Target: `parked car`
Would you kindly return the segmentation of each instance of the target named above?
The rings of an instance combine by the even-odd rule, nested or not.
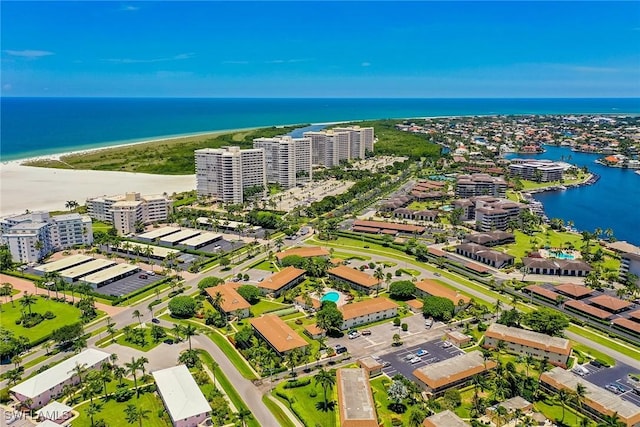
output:
[[[448,341],[446,341],[442,344],[442,348],[450,348],[452,345],[452,343]]]
[[[337,345],[335,349],[336,350],[336,354],[341,354],[347,352],[347,348],[343,346],[339,345]]]
[[[146,275],[147,274],[150,276],[154,276],[155,274],[155,272],[151,271],[146,271]]]
[[[597,360],[594,360],[590,362],[591,365],[597,368],[603,368],[604,366],[601,362]]]
[[[159,324],[160,322],[161,321],[157,318],[152,318],[152,323]]]
[[[361,334],[360,332],[356,331],[352,331],[348,333],[348,337],[349,339],[353,339],[358,338]]]
[[[439,277],[441,276],[441,274],[437,272],[434,272],[434,276]]]
[[[363,336],[364,334],[365,336],[370,335],[372,334],[370,330],[364,330],[361,332]]]
[[[386,367],[390,366],[391,365],[390,362],[386,361],[383,361],[382,364],[383,368]]]
[[[586,368],[580,365],[576,365],[571,371],[580,376],[582,376],[587,375],[589,372]]]
[[[619,387],[615,384],[608,384],[604,387],[608,390],[616,394],[620,394],[621,393]]]
[[[425,356],[429,354],[429,352],[423,349],[418,349],[417,353],[416,351],[416,356],[420,357]]]
[[[415,364],[420,362],[423,360],[419,357],[413,357],[410,361],[411,364]]]
[[[425,327],[430,328],[431,328],[433,324],[433,319],[431,318],[429,318],[425,320]]]
[[[144,274],[140,274],[138,277],[141,279],[148,279],[148,275]]]
[[[406,361],[409,361],[415,357],[413,354],[409,354],[404,357],[405,362]]]

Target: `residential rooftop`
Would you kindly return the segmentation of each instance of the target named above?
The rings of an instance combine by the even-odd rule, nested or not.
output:
[[[236,291],[238,285],[234,283],[226,283],[226,284],[208,288],[205,289],[206,293],[213,299],[217,298],[216,294],[220,293],[222,299],[219,307],[226,313],[230,313],[237,310],[249,309],[251,305]]]
[[[339,308],[343,315],[344,320],[355,318],[369,314],[380,312],[399,307],[395,302],[383,297],[376,297],[378,298],[367,299],[357,302],[346,304]]]
[[[423,427],[468,427],[468,424],[463,421],[463,420],[450,410],[446,410],[430,416],[423,421]]]
[[[571,345],[569,340],[519,328],[506,326],[506,325],[495,323],[489,326],[485,333],[485,336],[534,348],[550,352],[567,355],[571,354]]]
[[[294,280],[306,273],[306,271],[301,269],[296,268],[292,266],[288,266],[283,269],[279,272],[274,274],[268,278],[259,283],[258,287],[266,289],[273,291],[278,291]]]
[[[164,402],[171,419],[175,422],[212,411],[210,405],[185,365],[178,365],[178,366],[156,371],[152,373],[155,380],[159,392]]]
[[[437,389],[447,385],[467,378],[485,371],[485,362],[486,364],[486,370],[492,369],[496,366],[496,362],[492,360],[484,360],[482,353],[475,349],[474,351],[439,362],[422,367],[413,371],[413,375],[432,389]]]
[[[275,315],[264,315],[264,316],[250,320],[251,325],[257,330],[262,337],[266,340],[280,353],[284,353],[293,349],[307,346],[309,344],[302,337],[279,317]]]
[[[368,375],[365,369],[361,368],[341,368],[336,371],[336,377],[340,422],[340,427],[378,427],[378,424],[374,401],[369,382]]]
[[[346,266],[339,266],[328,270],[327,273],[333,275],[337,277],[364,287],[369,288],[373,288],[378,285],[379,285],[380,281],[369,275],[359,270]]]
[[[299,256],[304,258],[313,257],[318,257],[329,256],[330,252],[326,248],[318,247],[312,246],[314,247],[301,247],[293,248],[277,253],[276,257],[279,261],[289,256]]]
[[[455,290],[449,288],[433,280],[427,279],[415,283],[416,288],[430,295],[435,296],[446,298],[452,301],[454,305],[458,305],[461,300],[465,305],[471,302],[471,298],[461,294]]]

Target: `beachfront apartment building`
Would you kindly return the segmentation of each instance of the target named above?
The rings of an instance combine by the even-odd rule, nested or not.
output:
[[[468,198],[476,196],[490,196],[503,198],[506,196],[507,184],[505,180],[501,177],[494,177],[488,174],[482,173],[475,173],[477,174],[465,175],[459,175],[457,178],[455,190],[455,194],[457,198]]]
[[[339,127],[327,130],[310,132],[304,132],[303,137],[311,139],[312,163],[316,165],[323,165],[327,167],[339,166],[341,161],[346,161],[354,159],[364,159],[367,152],[373,152],[374,148],[374,131],[372,127],[364,127],[355,126],[351,127]]]
[[[544,182],[560,181],[563,177],[564,172],[566,168],[564,165],[545,159],[536,160],[526,159],[512,159],[509,168],[510,175],[519,177],[526,180]]]
[[[558,337],[552,337],[545,334],[519,328],[511,327],[496,323],[489,326],[484,336],[483,347],[488,348],[497,348],[500,341],[504,342],[509,352],[519,355],[529,355],[537,359],[548,359],[548,363],[566,368],[571,354],[571,344],[569,340]]]
[[[239,204],[244,202],[247,190],[252,189],[252,196],[262,197],[266,194],[267,182],[265,160],[265,152],[263,148],[246,149],[242,150],[236,146],[226,146],[219,148],[206,148],[195,151],[195,161],[197,193],[199,197],[209,197],[225,203],[232,203]]]
[[[254,148],[260,148],[264,150],[265,156],[265,163],[267,182],[272,183],[279,184],[281,188],[287,189],[312,181],[312,145],[311,138],[293,138],[289,136],[277,136],[272,138],[257,138],[253,140],[253,144]]]
[[[619,271],[619,279],[622,281],[626,281],[628,277],[628,274],[633,274],[637,276],[636,284],[640,284],[640,253],[621,253],[621,263]]]
[[[147,224],[159,222],[167,220],[172,208],[172,203],[170,199],[163,195],[142,195],[139,193],[132,192],[122,195],[107,196],[95,197],[86,201],[88,215],[95,220],[112,223],[119,234],[127,234],[134,232],[137,224]]]
[[[72,247],[78,245],[90,245],[93,241],[92,222],[90,217],[75,213],[56,216],[50,216],[48,212],[32,212],[19,215],[7,217],[0,220],[0,242],[8,246],[14,261],[25,263],[38,262],[53,251]]]

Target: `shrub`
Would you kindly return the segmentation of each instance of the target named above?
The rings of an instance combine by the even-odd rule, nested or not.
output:
[[[196,312],[196,302],[193,298],[186,296],[177,296],[170,300],[168,307],[170,311],[172,316],[177,317],[184,318],[188,318],[194,316]]]
[[[401,327],[403,331],[407,331],[408,329],[408,324],[406,323],[402,323]]]
[[[310,393],[309,394],[310,397],[313,398],[317,397],[317,391],[315,389],[311,389]]]
[[[401,322],[400,318],[396,317],[397,318],[394,318],[393,322],[394,326],[400,326]]]
[[[296,380],[292,380],[285,383],[284,387],[285,389],[303,387],[308,385],[312,382],[310,378],[304,378],[306,379]]]
[[[39,313],[31,313],[33,314],[23,316],[22,322],[22,326],[26,328],[30,328],[37,325],[38,324],[44,320],[44,317]]]
[[[44,318],[48,319],[52,319],[56,317],[56,315],[51,311],[46,311],[44,314]]]
[[[413,282],[406,280],[398,281],[392,283],[389,288],[390,294],[392,298],[404,300],[412,298],[416,290],[416,286]]]

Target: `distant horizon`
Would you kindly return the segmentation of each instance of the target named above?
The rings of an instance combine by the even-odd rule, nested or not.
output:
[[[469,99],[478,100],[525,100],[530,99],[577,100],[581,99],[585,100],[592,99],[636,99],[640,100],[640,96],[613,96],[553,97],[543,96],[537,97],[533,96],[521,97],[476,97],[462,96],[440,97],[386,97],[382,96],[372,97],[355,96],[347,97],[330,97],[314,96],[296,97],[292,96],[286,97],[262,96],[107,96],[103,95],[97,96],[82,95],[72,96],[10,96],[2,95],[0,98],[27,98],[54,99],[58,98],[63,99],[80,99],[84,98],[91,99],[188,99],[245,99],[249,100],[254,99],[268,100],[277,99],[294,99],[298,100],[307,99],[323,99],[334,100],[347,99],[378,100],[382,99],[397,100],[450,100],[454,99],[459,100]]]

